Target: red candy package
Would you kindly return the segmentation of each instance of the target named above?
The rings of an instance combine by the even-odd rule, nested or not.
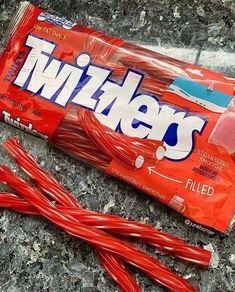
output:
[[[196,222],[226,233],[231,227],[235,212],[235,131],[234,80],[197,66],[188,64],[109,36],[48,13],[24,1],[7,32],[0,60],[0,115],[2,121],[34,135],[39,136],[72,155],[96,166],[108,173],[142,190]]]

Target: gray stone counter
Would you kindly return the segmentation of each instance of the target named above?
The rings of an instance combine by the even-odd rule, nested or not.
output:
[[[152,42],[155,49],[175,55],[177,51],[177,57],[199,63],[204,63],[213,68],[229,75],[235,77],[234,60],[235,38],[235,2],[231,0],[191,0],[185,1],[161,0],[99,0],[91,1],[85,0],[67,1],[59,0],[53,1],[33,1],[50,11],[115,36],[138,42]],[[25,147],[50,171],[81,201],[82,205],[94,210],[120,215],[131,219],[149,223],[165,231],[180,237],[193,244],[212,248],[216,255],[213,267],[207,270],[202,270],[197,267],[179,261],[170,256],[162,254],[139,242],[137,244],[152,255],[159,259],[176,272],[182,275],[203,292],[228,291],[235,291],[235,230],[228,236],[216,233],[212,235],[193,228],[185,224],[185,219],[169,208],[140,192],[102,173],[93,167],[72,159],[39,139],[28,135],[1,123],[0,127],[2,140],[15,135],[21,138]],[[117,290],[115,284],[110,280],[101,266],[96,254],[91,247],[85,243],[66,234],[42,218],[24,216],[4,210],[0,210],[0,291],[4,292],[43,291],[58,292],[71,291],[80,291],[84,292],[103,291],[112,292]],[[4,32],[19,1],[0,0],[0,36]],[[165,290],[134,270],[130,269],[145,292]],[[1,149],[0,152],[1,164],[7,164],[16,170],[16,167]],[[218,49],[223,59],[213,57]],[[172,50],[171,46],[178,47],[179,50]],[[181,49],[186,47],[187,51]]]

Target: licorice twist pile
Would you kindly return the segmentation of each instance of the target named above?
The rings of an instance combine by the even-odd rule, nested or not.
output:
[[[14,159],[17,164],[29,177],[33,181],[34,187],[30,182],[23,179],[15,174],[6,166],[1,166],[0,171],[1,183],[5,184],[11,188],[14,193],[0,192],[0,206],[18,212],[30,215],[42,215],[56,225],[66,232],[91,244],[96,250],[100,258],[102,264],[108,273],[117,284],[121,292],[134,292],[141,291],[141,289],[125,268],[125,263],[138,268],[149,277],[171,291],[196,291],[196,289],[187,281],[174,273],[156,259],[151,257],[130,244],[126,240],[122,240],[116,237],[116,234],[139,239],[156,248],[189,262],[195,263],[204,267],[208,267],[212,256],[211,252],[192,246],[173,236],[158,230],[149,225],[132,221],[116,216],[106,214],[102,214],[82,208],[76,198],[71,194],[47,171],[41,168],[34,158],[21,146],[17,138],[11,138],[3,143],[3,146],[6,150]]]

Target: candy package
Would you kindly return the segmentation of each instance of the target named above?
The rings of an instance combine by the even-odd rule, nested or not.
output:
[[[104,171],[140,189],[194,221],[226,233],[231,227],[235,211],[235,154],[234,80],[195,65],[188,64],[93,30],[44,11],[24,1],[9,28],[4,41],[0,62],[0,115],[4,122],[44,139],[75,157],[97,166]]]

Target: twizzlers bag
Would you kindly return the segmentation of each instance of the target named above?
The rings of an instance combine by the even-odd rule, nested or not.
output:
[[[92,164],[142,190],[196,222],[226,232],[231,226],[235,211],[235,128],[234,81],[211,71],[170,58],[147,50],[119,39],[113,38],[62,18],[50,14],[24,1],[8,30],[0,61],[0,113],[2,121],[47,140],[67,152]]]

